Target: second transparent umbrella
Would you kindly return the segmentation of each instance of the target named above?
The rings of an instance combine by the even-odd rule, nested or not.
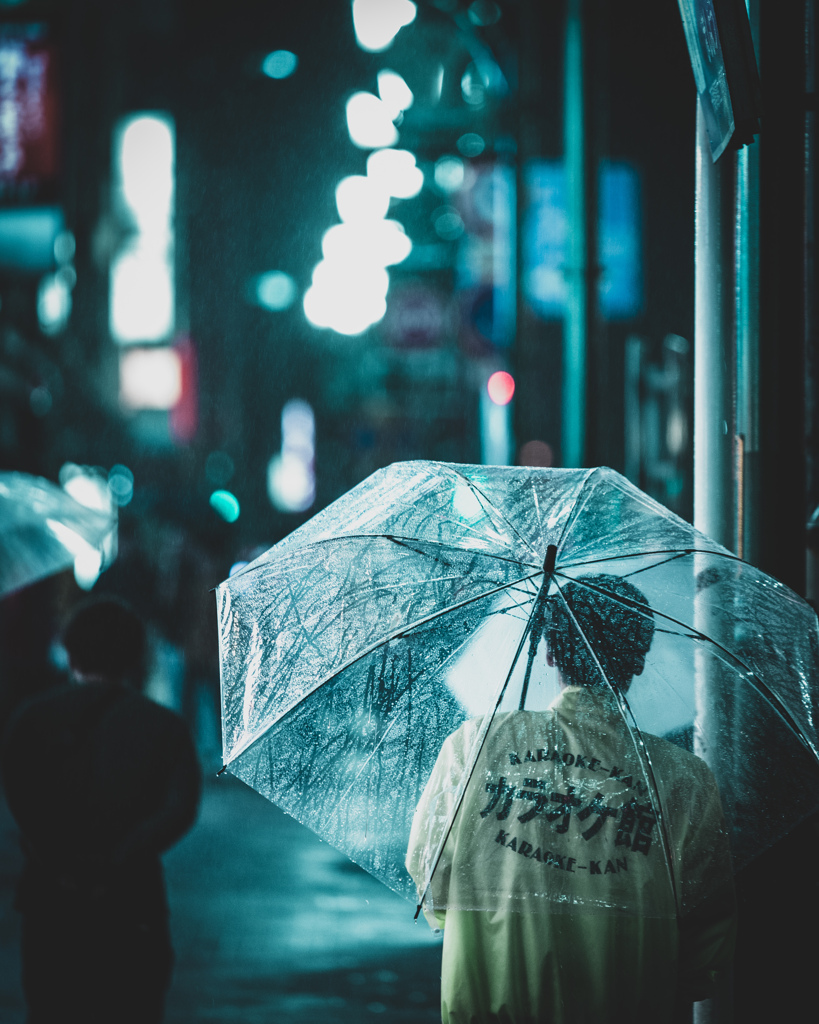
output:
[[[217,589],[222,673],[224,761],[232,772],[429,914],[448,908],[623,912],[658,917],[682,916],[723,887],[730,868],[745,864],[819,806],[815,669],[819,640],[814,612],[798,596],[698,532],[614,472],[466,466],[416,461],[380,470]]]
[[[105,546],[116,526],[112,517],[81,505],[57,485],[45,479],[18,472],[0,472],[0,596],[10,593],[71,567],[79,556],[101,566]]]

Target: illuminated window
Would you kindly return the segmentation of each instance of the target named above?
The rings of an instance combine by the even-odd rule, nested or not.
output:
[[[123,119],[116,132],[114,159],[115,201],[121,217],[135,227],[133,235],[112,261],[110,283],[110,329],[115,341],[124,344],[167,340],[174,331],[175,307],[173,264],[174,229],[173,224],[174,180],[174,127],[171,118],[164,114],[136,114]]]
[[[135,347],[122,351],[120,357],[120,401],[123,408],[130,410],[171,410],[179,401],[182,394],[182,374],[180,357],[175,349],[162,346],[153,348]]]

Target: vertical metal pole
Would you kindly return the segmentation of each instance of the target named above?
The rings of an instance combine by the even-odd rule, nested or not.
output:
[[[759,142],[741,150],[737,158],[736,221],[737,337],[737,367],[736,412],[738,489],[737,498],[737,554],[754,565],[759,563],[759,531],[758,527],[759,481]]]
[[[634,335],[629,335],[626,340],[624,358],[624,420],[625,476],[639,487],[641,482],[641,402],[640,387],[642,352],[642,339]]]
[[[694,526],[733,551],[735,545],[734,426],[733,388],[734,360],[733,188],[735,157],[728,151],[714,165],[702,115],[698,105],[697,118],[695,225],[695,383],[694,406]]]
[[[568,265],[566,269],[567,297],[564,318],[562,403],[562,464],[567,467],[581,467],[585,460],[587,303],[586,294],[589,265],[587,217],[593,212],[587,209],[586,182],[586,130],[584,104],[583,0],[567,0],[564,60],[564,148],[568,224],[569,228]]]
[[[697,113],[695,224],[695,340],[694,445],[694,526],[732,550],[736,548],[736,479],[734,390],[736,345],[734,232],[736,211],[736,157],[728,151],[714,165],[699,103]],[[718,784],[722,761],[717,753],[730,741],[734,718],[732,681],[708,649],[700,646],[695,653],[695,699],[694,750],[716,771]],[[707,599],[707,576],[698,576],[693,598],[695,627],[707,636],[721,635],[729,609],[721,609]],[[724,1024],[732,1019],[730,975],[720,977],[717,997],[696,1004],[693,1016],[695,1024]]]

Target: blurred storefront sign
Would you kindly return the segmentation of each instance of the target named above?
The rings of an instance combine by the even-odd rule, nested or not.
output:
[[[523,285],[526,298],[531,307],[544,319],[561,319],[564,315],[567,293],[565,273],[568,261],[568,225],[565,174],[562,162],[553,160],[537,160],[529,164],[526,171],[527,205],[523,228]],[[639,177],[635,169],[623,163],[607,162],[601,165],[599,183],[599,260],[602,270],[599,285],[599,299],[602,316],[610,320],[632,318],[641,311],[643,299]]]
[[[59,103],[56,69],[57,55],[55,46],[49,41],[47,27],[43,25],[2,24],[0,28],[0,202],[13,203],[49,200],[54,195],[59,167]]]
[[[62,210],[54,205],[41,207],[0,209],[0,270],[14,270],[24,273],[42,273],[53,269],[55,262],[54,242],[64,230],[65,224]]]

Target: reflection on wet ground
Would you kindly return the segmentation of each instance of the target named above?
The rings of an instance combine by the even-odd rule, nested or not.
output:
[[[440,1019],[440,943],[423,922],[413,923],[414,908],[238,781],[225,776],[207,783],[200,819],[190,835],[165,858],[177,960],[173,987],[167,1003],[166,1024],[192,1024],[198,1022],[257,1024],[358,1024],[369,1019],[406,1024]],[[18,982],[16,914],[11,910],[11,887],[20,860],[13,828],[4,806],[0,822],[0,1018],[7,1024],[23,1024],[24,1012]]]

